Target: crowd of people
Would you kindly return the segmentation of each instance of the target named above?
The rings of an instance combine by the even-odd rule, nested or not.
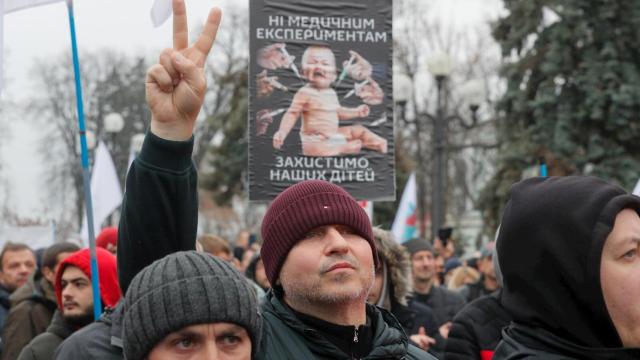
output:
[[[288,187],[273,200],[262,220],[260,236],[242,236],[233,244],[214,234],[197,236],[197,173],[191,159],[194,125],[204,98],[205,81],[203,63],[213,44],[222,12],[213,8],[198,40],[189,47],[184,2],[174,0],[174,48],[165,50],[147,75],[146,98],[152,115],[151,126],[140,153],[129,170],[119,229],[106,229],[99,235],[97,254],[102,317],[93,322],[93,291],[89,251],[70,243],[58,243],[46,249],[40,257],[25,244],[6,243],[0,254],[0,297],[1,359],[419,359],[639,359],[640,349],[640,199],[617,186],[593,177],[533,178],[513,185],[495,242],[485,245],[474,259],[459,259],[449,235],[431,239],[417,238],[400,245],[389,231],[373,227],[368,216],[351,195],[338,186],[321,180],[307,180]]]

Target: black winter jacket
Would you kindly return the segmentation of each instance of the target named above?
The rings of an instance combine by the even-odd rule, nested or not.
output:
[[[473,283],[463,286],[458,292],[465,300],[468,303],[482,296],[488,295],[492,293],[492,291],[487,290],[484,285],[484,275],[482,275],[479,280]]]
[[[445,360],[482,360],[490,358],[502,337],[502,329],[510,324],[511,317],[502,306],[499,300],[501,291],[499,290],[489,295],[480,297],[465,306],[456,316],[453,321],[446,343],[444,357]]]
[[[433,286],[428,294],[414,294],[413,300],[421,302],[427,305],[433,310],[436,323],[436,326],[439,327],[447,322],[451,321],[454,317],[465,305],[465,299],[459,294],[442,287],[437,286]]]
[[[264,322],[262,351],[257,355],[257,359],[262,360],[308,359],[323,360],[348,360],[353,359],[350,355],[346,354],[325,338],[315,329],[308,326],[296,317],[292,311],[270,290],[261,305]],[[388,311],[368,304],[368,312],[372,313],[374,330],[373,343],[373,348],[369,355],[362,359],[383,359],[387,360],[400,359],[427,359],[432,360],[436,358],[409,344],[406,336],[397,320]]]
[[[139,271],[153,262],[167,255],[180,251],[195,250],[198,213],[197,174],[191,158],[193,146],[193,137],[188,141],[167,141],[148,131],[140,153],[131,166],[126,178],[126,190],[121,209],[121,217],[119,225],[117,255],[119,284],[124,295],[130,282]]]
[[[80,329],[60,344],[53,358],[58,360],[79,359],[102,360],[120,360],[124,359],[122,344],[122,324],[124,301],[120,301],[115,309],[105,311],[99,320]]]
[[[534,359],[547,360],[635,360],[640,359],[640,349],[629,349],[619,348],[615,349],[607,348],[599,348],[580,346],[565,340],[543,329],[513,324],[503,331],[503,339],[494,354],[493,360],[530,360]]]

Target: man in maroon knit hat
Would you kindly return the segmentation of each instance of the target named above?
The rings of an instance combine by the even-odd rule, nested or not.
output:
[[[324,181],[310,180],[293,185],[284,191],[272,202],[262,222],[263,245],[261,254],[268,279],[273,286],[262,305],[264,321],[263,352],[258,353],[258,358],[271,359],[325,359],[348,358],[422,359],[432,359],[430,355],[409,344],[400,324],[389,312],[366,303],[367,296],[374,282],[375,270],[379,263],[370,221],[365,212],[349,194],[339,186]]]

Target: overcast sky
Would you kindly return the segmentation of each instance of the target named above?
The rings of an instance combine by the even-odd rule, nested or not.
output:
[[[2,98],[17,103],[29,97],[34,88],[28,75],[35,59],[45,59],[58,56],[65,51],[70,51],[70,39],[67,12],[65,2],[61,2],[8,14],[4,19],[4,71],[5,85]],[[161,28],[153,28],[149,14],[153,0],[75,0],[75,15],[78,43],[81,52],[109,48],[128,53],[157,54],[162,48],[171,46],[171,21],[167,21]],[[5,110],[0,126],[10,124],[11,138],[7,141],[2,139],[0,151],[2,164],[0,176],[6,179],[8,188],[0,192],[0,199],[8,192],[10,207],[22,216],[47,218],[48,209],[52,207],[44,202],[46,192],[39,180],[41,168],[39,155],[35,150],[37,141],[36,130],[20,112],[19,108],[8,108],[4,104]],[[440,16],[460,28],[468,28],[471,32],[480,24],[496,17],[501,8],[499,0],[424,0],[434,2],[434,12],[430,16]],[[223,8],[232,3],[246,8],[247,0],[222,1],[202,0],[186,0],[190,27],[203,23],[211,6],[217,5]]]

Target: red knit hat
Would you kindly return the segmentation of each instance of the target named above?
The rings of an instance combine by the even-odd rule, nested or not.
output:
[[[114,307],[122,296],[118,281],[116,257],[107,250],[100,248],[96,248],[96,253],[98,265],[99,281],[100,293],[103,304],[107,307]],[[76,252],[64,259],[61,263],[57,272],[54,287],[59,308],[62,308],[62,290],[61,283],[63,271],[69,266],[74,266],[80,269],[86,275],[91,279],[90,253],[88,248]]]
[[[102,230],[96,239],[96,246],[106,249],[108,244],[115,246],[117,245],[118,233],[118,227],[107,227]]]
[[[263,218],[261,230],[263,241],[261,255],[265,269],[266,275],[271,284],[276,284],[280,270],[291,248],[311,230],[320,226],[335,224],[347,225],[358,234],[368,241],[372,249],[375,265],[379,265],[371,224],[368,216],[351,195],[339,186],[320,180],[308,180],[296,184],[286,189],[275,198]]]

